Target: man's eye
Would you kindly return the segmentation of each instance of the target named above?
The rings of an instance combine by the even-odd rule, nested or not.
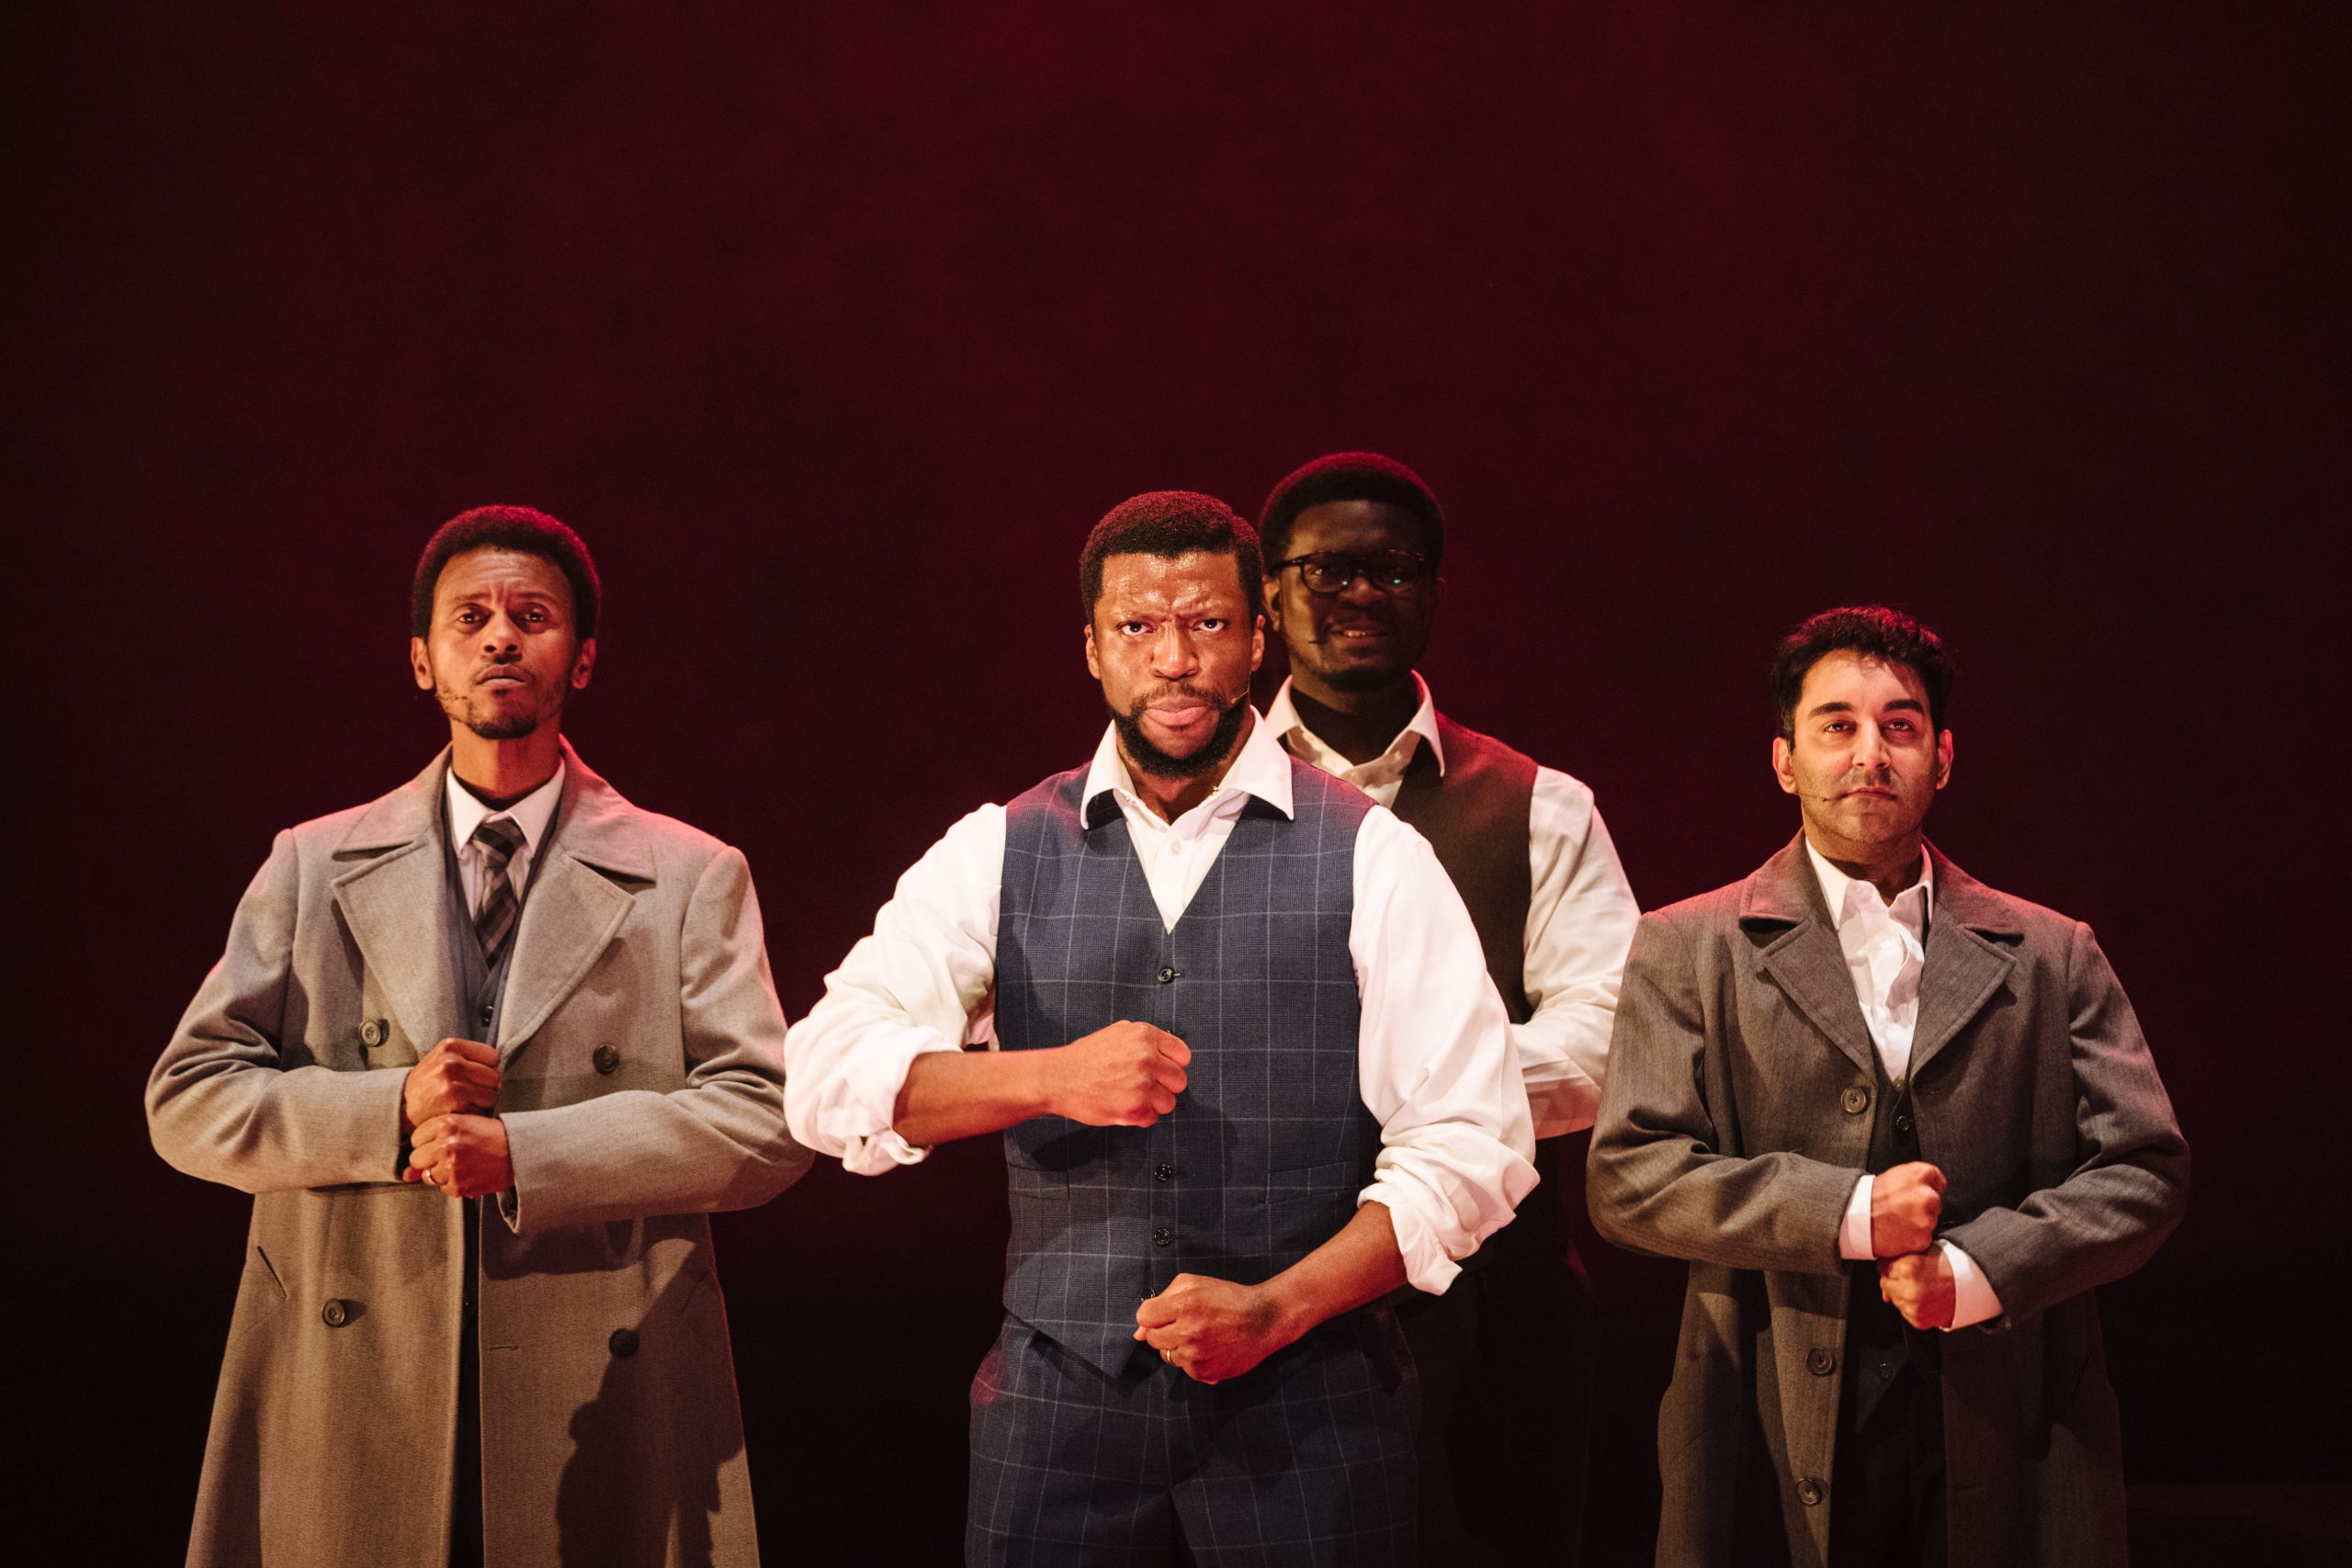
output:
[[[1198,623],[1200,629],[1206,632],[1221,631],[1230,624],[1227,619],[1219,617],[1207,617]]]
[[[534,607],[526,611],[526,617],[535,622],[543,622],[548,618],[546,611],[542,608]]]

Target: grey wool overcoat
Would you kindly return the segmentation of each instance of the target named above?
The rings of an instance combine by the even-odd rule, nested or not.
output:
[[[564,1563],[752,1564],[757,1549],[726,1325],[705,1213],[763,1203],[797,1179],[811,1158],[787,1134],[783,1111],[783,1020],[768,973],[758,907],[744,858],[705,833],[629,805],[567,748],[564,794],[526,887],[496,1041],[514,1188],[480,1205],[479,1382],[486,1562],[497,1568]],[[225,954],[203,983],[151,1076],[146,1104],[154,1145],[178,1169],[255,1194],[244,1265],[210,1425],[188,1562],[226,1567],[438,1563],[448,1549],[467,1208],[428,1186],[403,1183],[400,1103],[405,1070],[444,1036],[463,1033],[448,949],[444,833],[447,751],[413,782],[371,804],[282,831],[235,912]]]
[[[1673,1380],[1660,1412],[1659,1455],[1665,1495],[1657,1562],[1726,1566],[1747,1557],[1736,1537],[1743,1480],[1770,1470],[1780,1495],[1749,1501],[1782,1521],[1789,1560],[1801,1566],[1826,1561],[1850,1267],[1839,1259],[1838,1229],[1871,1137],[1874,1048],[1801,836],[1746,881],[1644,917],[1624,971],[1604,1096],[1589,1157],[1588,1199],[1598,1229],[1623,1246],[1691,1260]],[[2091,1290],[2144,1263],[2184,1212],[2188,1154],[2132,1011],[2087,926],[1983,886],[1933,850],[1934,888],[1909,1077],[1921,1154],[1949,1179],[1939,1233],[1979,1263],[2005,1309],[1992,1323],[1947,1333],[1941,1343],[1949,1538],[1952,1568],[2087,1568],[2123,1561],[2124,1515],[2116,1416]]]

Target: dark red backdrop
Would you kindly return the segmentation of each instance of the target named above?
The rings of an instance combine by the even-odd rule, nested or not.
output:
[[[2316,554],[2341,521],[2342,207],[2344,13],[2336,7],[1482,7],[1451,20],[1368,22],[1360,6],[1176,6],[666,8],[403,6],[373,24],[309,7],[80,6],[14,23],[33,262],[18,635],[29,713],[15,773],[38,790],[20,889],[17,1223],[34,1231],[15,1340],[59,1394],[15,1424],[40,1438],[39,1483],[91,1561],[160,1558],[185,1529],[246,1203],[166,1170],[146,1146],[139,1087],[275,829],[389,788],[432,754],[439,725],[404,674],[404,578],[432,525],[484,500],[547,506],[590,537],[610,583],[604,660],[571,733],[628,794],[741,843],[759,875],[782,997],[797,1016],[908,861],[956,815],[1081,757],[1100,719],[1080,658],[1071,564],[1085,525],[1125,493],[1186,485],[1253,506],[1282,470],[1332,446],[1382,447],[1421,468],[1455,517],[1446,621],[1428,671],[1451,709],[1593,784],[1645,906],[1742,874],[1793,825],[1767,773],[1761,650],[1801,613],[1867,595],[1913,606],[1956,642],[1958,770],[1939,837],[1983,877],[2093,920],[2140,1008],[2199,1157],[2191,1221],[2107,1312],[2137,1482],[2298,1480],[2341,1472],[2312,1391],[2340,1361],[2318,1329],[2347,1227],[2316,1116],[2346,1041],[2329,978],[2342,940],[2340,660]],[[990,1329],[1002,1206],[989,1147],[876,1182],[829,1171],[721,1230],[764,1531],[781,1561],[948,1558],[960,1506],[963,1382]],[[1675,1271],[1602,1251],[1616,1343],[1599,1417],[1596,1558],[1640,1553],[1654,1495],[1648,1425],[1669,1341]]]

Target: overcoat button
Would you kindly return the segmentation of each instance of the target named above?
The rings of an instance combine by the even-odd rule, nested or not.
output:
[[[1836,1369],[1836,1354],[1826,1348],[1815,1348],[1809,1353],[1807,1359],[1808,1369],[1815,1376],[1827,1375]]]
[[[359,1026],[359,1037],[365,1046],[372,1048],[380,1045],[384,1041],[386,1031],[382,1021],[368,1019]]]
[[[608,1076],[616,1071],[620,1059],[620,1055],[616,1047],[608,1043],[597,1046],[592,1055],[593,1066],[599,1074]]]
[[[1171,983],[1181,976],[1181,972],[1172,967],[1163,967],[1159,971],[1158,977],[1159,983],[1165,985]]]
[[[340,1328],[349,1322],[352,1315],[348,1303],[341,1299],[330,1299],[323,1303],[321,1315],[322,1322],[331,1328]]]
[[[1807,1506],[1817,1506],[1825,1499],[1826,1488],[1818,1478],[1805,1477],[1799,1481],[1796,1489],[1800,1501]]]
[[[1154,1245],[1164,1247],[1171,1244],[1172,1233],[1166,1227],[1156,1228],[1153,1234]]]
[[[626,1358],[635,1355],[639,1347],[639,1337],[636,1331],[625,1327],[615,1330],[608,1338],[608,1347],[614,1357]]]
[[[1174,1170],[1172,1166],[1164,1162],[1156,1166],[1154,1171],[1155,1179],[1161,1182],[1167,1182],[1172,1179]]]
[[[1850,1086],[1844,1090],[1841,1099],[1841,1107],[1848,1114],[1860,1114],[1868,1109],[1870,1102],[1870,1091],[1860,1086]]]

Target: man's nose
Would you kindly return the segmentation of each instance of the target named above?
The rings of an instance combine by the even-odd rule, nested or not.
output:
[[[1182,630],[1170,627],[1157,639],[1153,648],[1152,669],[1154,673],[1164,678],[1180,678],[1194,672],[1198,667],[1197,655],[1191,637]]]
[[[1883,765],[1886,760],[1888,753],[1883,736],[1876,726],[1865,723],[1858,728],[1854,751],[1854,761],[1857,766],[1872,767]]]
[[[1386,590],[1374,581],[1371,568],[1359,564],[1336,597],[1352,606],[1364,607],[1385,601],[1389,596]]]
[[[486,622],[482,633],[485,649],[492,652],[510,651],[519,649],[521,635],[519,625],[503,612],[493,612]]]

